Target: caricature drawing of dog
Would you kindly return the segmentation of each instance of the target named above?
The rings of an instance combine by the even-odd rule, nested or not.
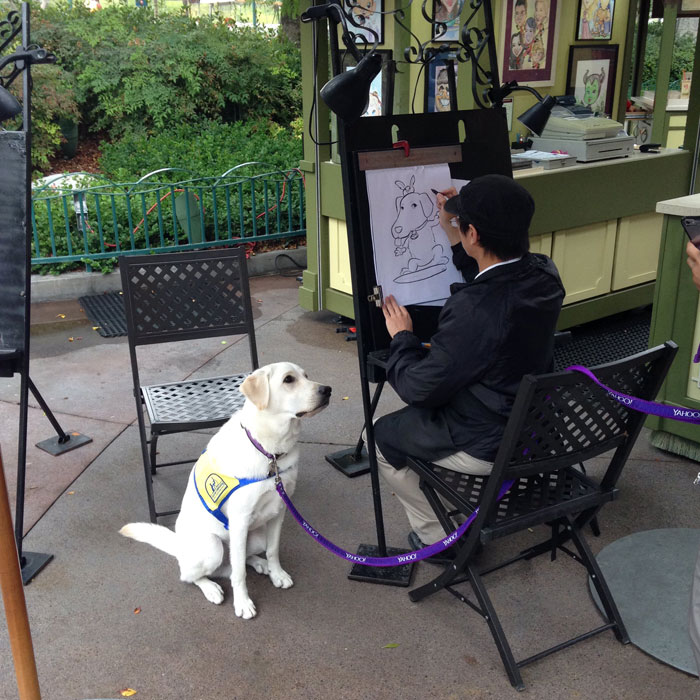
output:
[[[415,176],[412,176],[408,184],[398,181],[394,182],[402,193],[395,200],[397,216],[391,228],[395,246],[394,253],[399,256],[408,252],[409,258],[401,273],[415,272],[435,264],[444,264],[449,262],[442,245],[436,242],[434,229],[440,226],[436,208],[431,197],[426,193],[415,192]]]
[[[235,614],[245,619],[255,617],[256,609],[246,587],[246,563],[259,574],[268,575],[276,588],[290,588],[294,582],[279,562],[279,544],[285,506],[276,490],[272,456],[276,457],[277,467],[286,492],[291,495],[296,486],[298,453],[297,445],[302,418],[317,414],[328,405],[332,388],[309,380],[305,371],[296,364],[281,362],[259,368],[245,379],[240,388],[246,399],[243,407],[230,418],[211,439],[191,472],[174,530],[152,523],[129,523],[119,531],[122,535],[151,545],[177,558],[182,582],[194,583],[211,603],[220,604],[224,597],[222,587],[209,577],[225,573],[221,566],[224,555],[224,543],[228,541],[230,554],[230,576]]]

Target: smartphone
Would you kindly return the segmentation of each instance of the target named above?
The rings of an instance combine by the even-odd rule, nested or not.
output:
[[[696,248],[700,249],[700,218],[690,217],[682,217],[681,222],[682,226],[691,241]]]

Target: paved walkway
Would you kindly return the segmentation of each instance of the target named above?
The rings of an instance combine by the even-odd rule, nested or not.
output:
[[[250,592],[258,607],[258,617],[248,622],[234,617],[228,583],[224,605],[212,606],[196,588],[179,583],[174,559],[116,534],[124,522],[148,519],[126,338],[103,339],[94,331],[74,301],[34,305],[31,376],[64,427],[90,435],[93,443],[57,458],[51,457],[32,446],[53,433],[38,407],[30,410],[25,550],[52,553],[55,560],[25,589],[44,699],[119,698],[121,689],[134,688],[137,700],[240,698],[385,698],[389,700],[514,697],[485,623],[446,593],[412,605],[405,589],[348,581],[348,566],[321,548],[287,517],[280,556],[296,583],[290,590],[276,590],[266,578],[249,573]],[[327,465],[324,455],[355,443],[363,421],[355,345],[336,332],[332,314],[306,312],[298,306],[295,278],[257,277],[252,282],[260,363],[289,359],[306,367],[311,377],[334,386],[330,408],[305,423],[296,506],[317,529],[346,549],[376,541],[369,477],[348,479]],[[698,692],[698,681],[605,634],[524,669],[525,695],[534,698],[693,698]],[[582,571],[575,562],[538,559],[491,575],[491,590],[518,658],[600,623]],[[697,493],[690,488],[698,464],[652,449],[643,435],[623,475],[620,499],[603,511],[601,538],[591,540],[594,551],[629,533],[645,529],[697,526]],[[245,342],[214,340],[145,349],[148,382],[225,373],[245,365]],[[19,380],[0,378],[0,438],[10,489],[14,488]],[[388,544],[406,547],[407,524],[393,496],[383,492]],[[5,625],[0,625],[0,698],[17,697]],[[207,434],[188,434],[161,441],[164,454],[198,453],[207,442]],[[187,471],[157,477],[161,504],[176,506]],[[495,546],[495,558],[522,546],[537,535],[526,533],[518,541]],[[437,570],[425,563],[418,566],[413,585],[427,582]],[[379,414],[400,406],[399,399],[388,389],[380,402]]]

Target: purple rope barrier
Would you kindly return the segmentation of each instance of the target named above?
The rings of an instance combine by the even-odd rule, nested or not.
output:
[[[378,557],[360,556],[346,551],[332,543],[312,527],[298,512],[285,492],[281,479],[276,480],[276,488],[283,501],[292,515],[307,533],[333,554],[345,560],[373,567],[385,567],[398,566],[408,563],[422,560],[441,552],[453,545],[466,531],[478,514],[479,508],[475,510],[459,528],[441,540],[418,550],[401,555],[388,557]],[[513,485],[514,480],[503,482],[497,498],[501,499]]]

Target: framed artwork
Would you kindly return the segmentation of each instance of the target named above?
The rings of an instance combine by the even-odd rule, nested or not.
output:
[[[383,8],[384,0],[345,0],[345,14],[349,17],[348,28],[356,37],[356,43],[374,45],[375,41],[379,44],[384,43],[384,21]]]
[[[456,59],[456,54],[451,52],[445,52],[436,56],[427,64],[426,86],[425,112],[443,112],[450,111],[452,107],[452,95],[450,94],[448,72],[448,61],[453,62],[455,73],[455,85],[457,84],[458,74],[458,63]]]
[[[393,100],[393,86],[392,82],[393,78],[390,64],[393,53],[389,50],[379,50],[375,51],[382,57],[382,66],[379,74],[373,80],[370,86],[368,107],[361,117],[376,116],[386,116],[390,114],[389,106]],[[343,58],[342,65],[342,70],[351,70],[357,63],[351,55],[346,52]]]
[[[504,32],[502,49],[500,53],[501,72],[504,83],[515,80],[519,83],[534,86],[553,85],[555,76],[557,37],[560,0],[505,0],[503,24]]]
[[[460,36],[460,17],[464,4],[464,0],[433,0],[433,16],[435,22],[440,22],[440,25],[432,24],[432,40],[438,42],[458,41]]]
[[[608,115],[612,113],[616,75],[618,52],[618,45],[575,45],[570,47],[567,76],[567,86],[566,93],[575,95],[577,103],[590,107],[594,112]]]
[[[612,33],[612,27],[615,4],[615,0],[579,0],[577,20],[576,40],[610,40]]]
[[[677,17],[696,17],[700,16],[700,0],[682,0],[680,7],[677,12]],[[663,0],[653,0],[651,16],[653,18],[663,18],[664,6]]]

